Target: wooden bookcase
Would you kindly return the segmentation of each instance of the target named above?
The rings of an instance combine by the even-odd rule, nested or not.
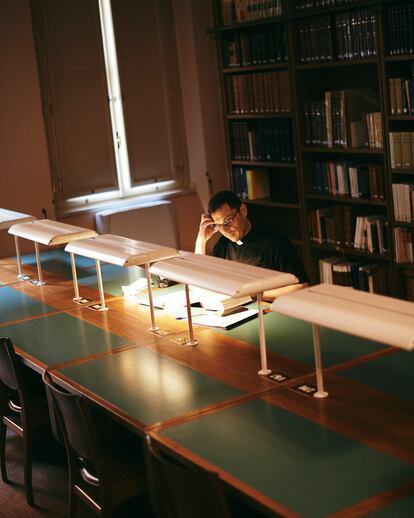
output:
[[[414,233],[414,222],[398,222],[394,217],[393,183],[414,183],[414,168],[392,169],[389,133],[414,131],[414,113],[391,114],[390,78],[414,79],[413,36],[407,36],[414,33],[414,2],[406,0],[341,0],[297,0],[277,2],[252,2],[240,0],[216,0],[216,26],[209,31],[216,38],[221,71],[224,115],[227,131],[229,185],[238,194],[254,192],[250,184],[240,178],[256,176],[255,169],[266,170],[269,181],[267,196],[246,200],[252,222],[290,237],[302,256],[312,283],[320,282],[320,259],[338,256],[351,263],[354,273],[372,267],[380,276],[381,291],[402,298],[410,297],[414,291],[414,264],[397,263],[394,230],[398,226]],[[291,132],[291,156],[275,160],[267,151],[268,147],[285,145],[284,136],[273,130],[279,124],[288,124]],[[360,108],[361,116],[352,127],[352,143],[361,141],[361,127],[367,130],[363,145],[351,146],[350,122],[342,114],[352,110],[352,98],[365,97],[367,109]],[[276,111],[274,97],[290,94],[290,110]],[[289,92],[282,91],[280,78],[275,95],[273,78],[278,71],[287,74]],[[358,221],[360,242],[345,240],[342,232],[356,239],[355,226]],[[268,34],[276,34],[276,43],[280,45],[282,33],[284,49],[275,49],[275,43]],[[334,236],[344,219],[346,228]],[[380,285],[374,281],[375,291]]]

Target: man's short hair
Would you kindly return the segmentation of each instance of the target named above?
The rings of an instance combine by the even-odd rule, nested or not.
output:
[[[239,208],[242,202],[238,196],[234,193],[230,191],[220,191],[213,195],[209,201],[208,206],[208,213],[211,214],[218,210],[226,203],[230,208],[237,209]]]

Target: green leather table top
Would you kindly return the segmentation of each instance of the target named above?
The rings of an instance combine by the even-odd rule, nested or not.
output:
[[[414,392],[411,390],[414,385],[414,354],[404,351],[397,351],[393,354],[384,356],[343,371],[338,372],[339,375],[372,387],[378,390],[403,400],[414,401]]]
[[[135,267],[120,267],[115,265],[103,264],[101,267],[103,281],[104,291],[114,296],[121,296],[123,293],[121,287],[123,285],[128,285],[136,280],[145,276],[145,272],[143,269]],[[79,284],[93,288],[98,289],[97,277],[95,268],[78,271],[78,280]]]
[[[148,349],[138,348],[132,349],[64,368],[59,371],[67,377],[125,412],[133,418],[147,425],[156,423],[194,410],[239,396],[242,392],[226,384]]]
[[[255,400],[200,417],[199,419],[165,429],[161,433],[202,458],[224,470],[263,494],[307,518],[325,517],[329,514],[352,505],[381,491],[397,485],[414,477],[414,467],[384,453],[377,451],[289,412],[276,407],[262,400]]]
[[[266,335],[266,340],[268,351],[308,364],[314,365],[314,357],[311,325],[303,321],[273,313],[269,313],[264,316]],[[340,363],[377,351],[386,347],[384,345],[324,328],[321,328],[321,341],[322,365],[326,367]],[[259,346],[258,319],[254,319],[229,330],[216,330],[219,332],[243,341]]]
[[[93,325],[67,314],[61,313],[7,326],[0,328],[3,336],[9,336],[19,348],[46,365],[50,365],[110,350],[126,344],[127,340]]]
[[[413,518],[414,514],[414,496],[409,496],[411,497],[404,498],[386,506],[381,509],[366,515],[366,518]]]
[[[70,258],[70,254],[64,251],[64,248],[56,248],[58,249],[42,250],[40,254],[42,269],[51,273],[60,273],[64,274],[71,279],[72,274]],[[95,261],[91,259],[75,255],[77,269],[78,268],[87,268],[95,265]],[[33,254],[26,254],[22,256],[22,264],[37,267],[36,256],[33,252]]]
[[[55,310],[53,307],[32,298],[8,286],[2,286],[0,294],[0,323],[22,319],[51,312]]]

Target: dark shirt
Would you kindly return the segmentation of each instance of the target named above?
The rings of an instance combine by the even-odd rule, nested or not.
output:
[[[294,247],[288,239],[279,235],[263,231],[257,228],[252,228],[242,239],[242,245],[239,245],[223,236],[221,236],[213,248],[212,255],[218,257],[252,265],[275,270],[295,275],[298,279],[299,283],[305,283],[309,281],[301,261]]]

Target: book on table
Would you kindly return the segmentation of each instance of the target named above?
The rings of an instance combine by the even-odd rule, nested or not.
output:
[[[236,311],[243,305],[252,301],[251,297],[247,295],[236,297],[229,296],[193,286],[190,286],[190,303],[193,304],[199,303],[205,310],[214,311],[217,316],[223,316],[228,315]],[[163,294],[154,293],[154,307],[167,310],[171,308],[185,307],[187,303],[184,289],[176,290]],[[145,305],[149,305],[148,295],[143,293],[137,299],[138,303]]]
[[[225,316],[237,311],[243,305],[252,301],[252,298],[248,295],[234,297],[225,295],[201,288],[190,286],[191,300],[192,300],[194,296],[204,309],[211,311],[215,311],[217,316]]]

